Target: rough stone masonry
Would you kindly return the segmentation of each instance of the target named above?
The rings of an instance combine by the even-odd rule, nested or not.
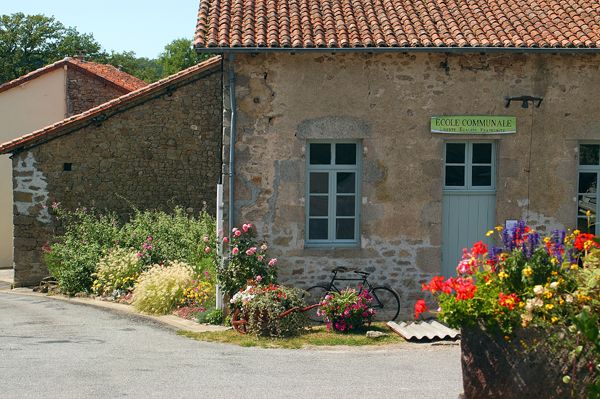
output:
[[[221,77],[218,69],[189,79],[176,87],[166,87],[151,98],[105,120],[98,119],[93,123],[13,155],[15,262],[15,285],[19,286],[35,284],[49,272],[43,262],[41,248],[51,239],[56,226],[49,210],[54,202],[68,209],[83,207],[112,210],[125,217],[133,208],[172,210],[175,205],[181,206],[196,214],[204,209],[214,213],[216,189],[220,171],[221,121]]]

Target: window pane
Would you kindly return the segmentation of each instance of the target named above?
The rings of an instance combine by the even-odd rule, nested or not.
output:
[[[577,229],[584,233],[588,233],[595,234],[595,225],[592,225],[588,226],[588,222],[586,218],[578,218],[577,221]]]
[[[464,181],[465,170],[464,166],[446,166],[445,183],[446,186],[456,186],[460,187],[465,186]]]
[[[310,201],[309,216],[328,216],[328,196],[311,196]]]
[[[491,164],[492,160],[492,143],[474,143],[473,146],[472,162],[475,164],[480,164],[482,163],[487,164]]]
[[[354,239],[354,223],[355,223],[354,219],[336,219],[336,239]]]
[[[310,164],[315,165],[327,165],[331,164],[331,144],[327,143],[311,143],[310,146]]]
[[[313,240],[324,239],[328,239],[328,219],[309,219],[309,239]]]
[[[597,177],[596,173],[585,173],[579,172],[579,193],[596,193],[597,189],[596,185],[597,181]]]
[[[355,196],[337,196],[336,203],[336,216],[355,216]]]
[[[336,145],[336,164],[341,165],[356,165],[356,144],[351,144],[341,143]]]
[[[329,173],[310,173],[310,193],[329,193]]]
[[[446,163],[465,163],[465,143],[446,143]]]
[[[355,193],[355,173],[351,172],[341,172],[337,174],[337,193]]]
[[[590,212],[590,216],[594,224],[595,222],[595,217],[597,206],[596,208],[597,200],[596,195],[589,195],[584,194],[578,196],[578,217],[586,216],[588,211]]]
[[[472,166],[472,186],[491,186],[491,166]]]
[[[584,144],[580,145],[580,149],[579,164],[582,165],[598,165],[600,157],[599,156],[600,145]]]

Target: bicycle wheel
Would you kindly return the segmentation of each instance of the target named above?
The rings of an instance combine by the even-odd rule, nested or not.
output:
[[[376,312],[373,318],[374,321],[381,321],[385,322],[394,320],[398,317],[400,310],[400,300],[398,295],[392,289],[385,287],[374,287],[370,293],[373,298],[371,306]]]
[[[315,304],[321,302],[325,296],[328,292],[328,290],[325,286],[317,285],[308,288],[302,298],[307,305]],[[324,321],[323,316],[317,316],[318,307],[310,310],[306,312],[308,319],[314,322],[323,323]]]

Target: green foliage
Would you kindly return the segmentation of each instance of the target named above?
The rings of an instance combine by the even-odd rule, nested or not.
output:
[[[46,249],[45,260],[50,273],[57,279],[60,291],[69,295],[73,295],[79,292],[90,292],[93,280],[92,276],[100,259],[118,242],[120,231],[115,214],[98,214],[79,209],[73,212],[64,212],[56,205],[54,209],[58,216],[64,230],[64,234],[59,239],[57,243],[52,244],[50,248]]]
[[[224,237],[223,252],[229,254],[229,258],[223,265],[217,264],[217,278],[220,286],[227,295],[232,296],[241,289],[245,288],[248,281],[251,280],[264,284],[275,283],[277,278],[277,259],[268,257],[267,254],[268,247],[266,243],[259,243],[255,238],[255,228],[250,224],[244,224],[242,229],[234,228],[230,237]],[[215,258],[217,263],[219,260]]]
[[[123,226],[120,233],[121,240],[119,246],[138,249],[142,255],[142,261],[147,265],[157,264],[175,260],[182,261],[192,266],[197,274],[208,272],[211,276],[215,274],[214,263],[209,255],[204,252],[205,241],[215,241],[215,221],[209,214],[203,213],[198,217],[190,216],[181,207],[176,207],[173,212],[169,214],[161,211],[151,210],[142,211],[136,210],[130,221]]]
[[[119,297],[132,291],[136,281],[143,268],[143,265],[136,251],[131,249],[115,248],[108,253],[105,257],[101,258],[98,264],[96,273],[94,274],[95,280],[92,287],[93,292],[98,295]]]
[[[220,309],[211,309],[213,310],[208,310],[199,314],[198,315],[197,320],[199,323],[203,323],[215,325],[219,325],[223,324],[224,320],[224,312]]]
[[[113,51],[109,54],[102,54],[97,57],[92,57],[91,59],[97,62],[109,64],[115,66],[123,71],[139,78],[149,83],[154,82],[165,76],[161,64],[155,59],[151,59],[144,57],[137,57],[134,51],[129,51],[117,52]]]
[[[65,233],[56,237],[56,242],[46,249],[45,261],[50,272],[58,281],[60,290],[64,293],[72,295],[79,292],[90,292],[94,279],[92,275],[96,270],[96,264],[114,248],[135,249],[143,266],[147,266],[172,261],[183,261],[190,265],[197,274],[207,274],[211,279],[215,273],[213,255],[204,253],[205,241],[214,240],[215,230],[214,219],[204,212],[197,218],[186,214],[181,208],[177,208],[170,214],[160,211],[135,211],[129,222],[121,225],[114,214],[102,214],[93,210],[79,209],[75,211],[62,210],[56,203],[53,209]]]
[[[26,15],[22,13],[17,13],[10,15],[0,15],[0,83],[12,80],[22,75],[68,56],[72,56],[82,52],[89,54],[96,54],[100,52],[100,47],[91,34],[81,34],[74,28],[68,28],[52,17],[47,17],[43,15]]]
[[[303,312],[295,311],[290,313],[284,317],[279,317],[282,313],[292,308],[306,306],[302,300],[302,291],[297,289],[283,286],[271,285],[260,287],[253,287],[245,292],[247,295],[248,300],[243,300],[242,308],[244,317],[248,322],[247,327],[248,333],[258,336],[280,337],[298,335],[302,329],[308,325],[308,320],[306,316]]]
[[[158,62],[162,68],[163,76],[168,76],[190,67],[209,57],[209,55],[197,53],[193,48],[191,40],[183,38],[174,40],[165,46],[164,51],[159,55]]]
[[[195,276],[193,269],[187,264],[180,262],[171,262],[167,265],[155,265],[141,275],[134,290],[132,305],[139,311],[151,314],[167,314],[176,308],[178,304],[185,300],[185,290],[193,284]]]

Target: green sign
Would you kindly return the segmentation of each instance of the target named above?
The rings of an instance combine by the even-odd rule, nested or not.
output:
[[[464,134],[503,134],[516,133],[516,117],[506,116],[437,116],[431,118],[431,133]]]

